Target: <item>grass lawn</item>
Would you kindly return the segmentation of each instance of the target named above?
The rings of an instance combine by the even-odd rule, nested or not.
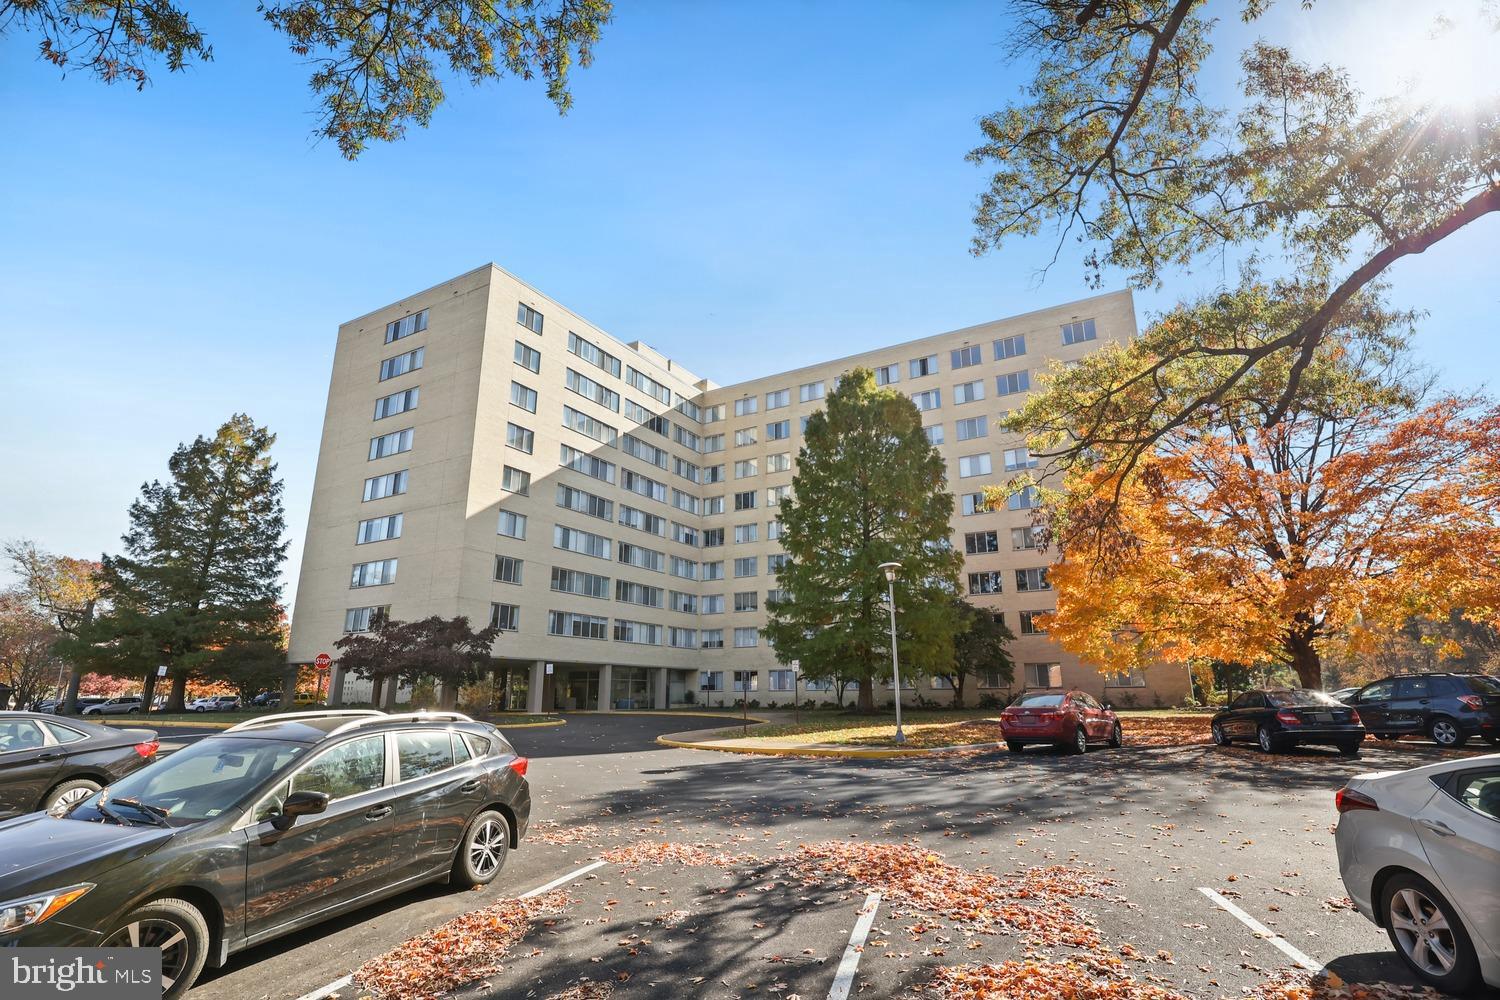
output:
[[[750,735],[755,738],[785,740],[789,742],[858,746],[891,746],[895,732],[894,713],[877,713],[872,716],[814,712],[805,713],[807,720],[799,724],[777,724],[752,727]],[[975,709],[947,711],[904,711],[902,720],[908,747],[926,748],[999,741],[998,709]]]

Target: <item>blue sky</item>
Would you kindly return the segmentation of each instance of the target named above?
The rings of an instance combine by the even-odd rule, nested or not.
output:
[[[456,83],[431,126],[347,164],[330,144],[315,144],[307,72],[244,3],[185,2],[213,43],[216,61],[179,74],[159,73],[144,93],[59,74],[35,59],[32,38],[0,38],[0,168],[9,179],[0,207],[0,284],[9,332],[0,444],[0,538],[31,537],[52,550],[86,557],[117,549],[128,505],[143,481],[163,475],[170,449],[242,409],[276,430],[293,548],[287,568],[289,598],[300,555],[337,323],[493,259],[625,340],[642,339],[701,374],[725,383],[1088,295],[1075,252],[1038,280],[1053,243],[1041,237],[978,260],[968,253],[972,204],[984,175],[962,158],[978,140],[976,119],[1014,96],[1027,67],[1007,64],[1005,7],[998,3],[621,3],[590,68],[574,75],[575,110],[560,118],[537,82],[504,81],[475,91]],[[1479,388],[1500,370],[1495,324],[1500,220],[1488,219],[1391,273],[1397,302],[1428,310],[1417,351],[1452,387]],[[1352,60],[1373,85],[1411,36],[1399,24],[1412,5],[1382,0],[1336,11],[1283,3],[1258,28],[1317,58]],[[1215,267],[1136,295],[1141,319],[1225,279]],[[1233,55],[1250,37],[1227,2],[1209,93],[1229,93]]]

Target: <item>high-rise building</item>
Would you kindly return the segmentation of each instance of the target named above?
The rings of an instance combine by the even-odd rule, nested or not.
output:
[[[1016,678],[980,677],[969,701],[1025,687],[1079,687],[1118,703],[1178,702],[1189,689],[1185,670],[1164,665],[1141,674],[1104,674],[1062,651],[1033,625],[1034,615],[1054,607],[1045,571],[1052,555],[1035,547],[1029,497],[1021,494],[996,511],[984,508],[981,490],[1033,464],[1021,440],[998,429],[997,418],[1019,405],[1046,367],[1135,335],[1130,292],[1110,293],[724,387],[703,378],[640,342],[624,344],[500,268],[488,265],[346,323],[339,331],[290,640],[290,660],[305,663],[382,614],[398,620],[460,615],[504,628],[494,653],[514,669],[516,707],[628,709],[736,702],[743,693],[763,705],[834,694],[779,665],[761,634],[780,556],[777,503],[790,490],[804,423],[843,372],[860,365],[917,402],[930,438],[947,460],[955,505],[952,543],[967,555],[962,580],[971,601],[1002,616],[1015,634]],[[370,688],[334,669],[330,698],[363,701]],[[942,682],[924,679],[905,697],[948,700]]]

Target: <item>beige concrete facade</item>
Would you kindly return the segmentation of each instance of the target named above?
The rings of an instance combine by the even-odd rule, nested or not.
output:
[[[737,701],[737,670],[760,705],[790,703],[789,677],[758,634],[775,578],[767,563],[780,549],[771,537],[776,487],[790,487],[804,417],[817,408],[836,378],[851,367],[897,368],[891,387],[911,395],[937,390],[923,423],[940,426],[955,496],[954,545],[977,532],[983,551],[967,555],[965,574],[999,573],[1000,590],[970,598],[1002,615],[1015,633],[1016,687],[1046,683],[1079,686],[1116,703],[1177,703],[1189,690],[1185,670],[1162,666],[1137,679],[1107,678],[1039,635],[1022,635],[1022,612],[1050,610],[1051,591],[1017,591],[1017,571],[1045,567],[1048,555],[1015,546],[1011,531],[1032,523],[1028,509],[964,513],[963,495],[1007,479],[1006,452],[1023,444],[995,427],[998,416],[1025,398],[1025,390],[1006,393],[1022,371],[1033,387],[1053,359],[1065,362],[1136,332],[1131,294],[1111,293],[734,385],[718,387],[640,343],[624,344],[496,266],[488,265],[342,325],[338,338],[291,634],[290,659],[307,663],[360,621],[357,608],[380,607],[401,620],[461,614],[488,623],[498,604],[517,620],[496,644],[496,654],[523,670],[528,708],[641,708]],[[401,515],[399,537],[360,543],[362,522]],[[358,565],[396,560],[393,581],[352,587]],[[366,481],[405,472],[404,493],[366,500]],[[606,587],[602,597],[559,591],[554,570],[588,574],[583,589]],[[421,349],[421,367],[381,380],[382,365]],[[424,318],[426,327],[388,342],[388,324]],[[497,580],[497,556],[520,561],[520,581]],[[1095,337],[1064,346],[1063,327],[1087,322]],[[404,450],[372,459],[372,439],[390,434]],[[949,693],[925,680],[906,696],[948,701]],[[415,405],[373,420],[386,396],[397,410],[417,388]],[[524,538],[498,533],[503,516],[514,533],[514,514],[525,518]],[[754,491],[754,508],[735,511],[735,495]],[[361,688],[335,680],[335,691],[358,700]],[[593,421],[587,432],[564,424],[565,406],[575,422]],[[384,568],[364,572],[364,583],[387,578]],[[932,374],[922,374],[921,358],[935,358]],[[557,538],[558,528],[586,536]],[[561,612],[588,617],[558,622]]]

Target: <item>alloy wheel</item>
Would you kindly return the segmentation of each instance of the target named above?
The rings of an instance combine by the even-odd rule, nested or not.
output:
[[[1390,902],[1389,921],[1403,953],[1416,967],[1433,977],[1442,977],[1451,972],[1457,964],[1457,943],[1443,911],[1422,892],[1414,888],[1403,888],[1393,895]]]
[[[1456,745],[1459,738],[1459,732],[1457,726],[1452,722],[1446,719],[1439,719],[1432,724],[1430,735],[1436,743],[1446,747]]]
[[[487,878],[497,870],[506,846],[506,834],[501,825],[492,820],[487,820],[476,829],[471,841],[469,851],[471,867],[475,874],[481,878]]]
[[[60,817],[64,815],[75,805],[93,794],[95,790],[85,787],[77,787],[62,793],[47,810],[48,814],[55,817]]]
[[[1259,745],[1262,751],[1268,753],[1272,752],[1273,748],[1273,743],[1270,731],[1265,727],[1260,727],[1258,734],[1258,739]]]
[[[1075,745],[1078,753],[1083,754],[1087,752],[1088,744],[1087,731],[1080,725],[1076,728],[1075,737]]]
[[[162,978],[161,985],[164,992],[170,990],[188,964],[190,946],[186,930],[172,921],[156,918],[148,918],[129,923],[103,942],[101,947],[158,947],[162,952]]]
[[[1220,723],[1213,723],[1211,727],[1212,738],[1214,743],[1221,746],[1229,745],[1225,737]]]

